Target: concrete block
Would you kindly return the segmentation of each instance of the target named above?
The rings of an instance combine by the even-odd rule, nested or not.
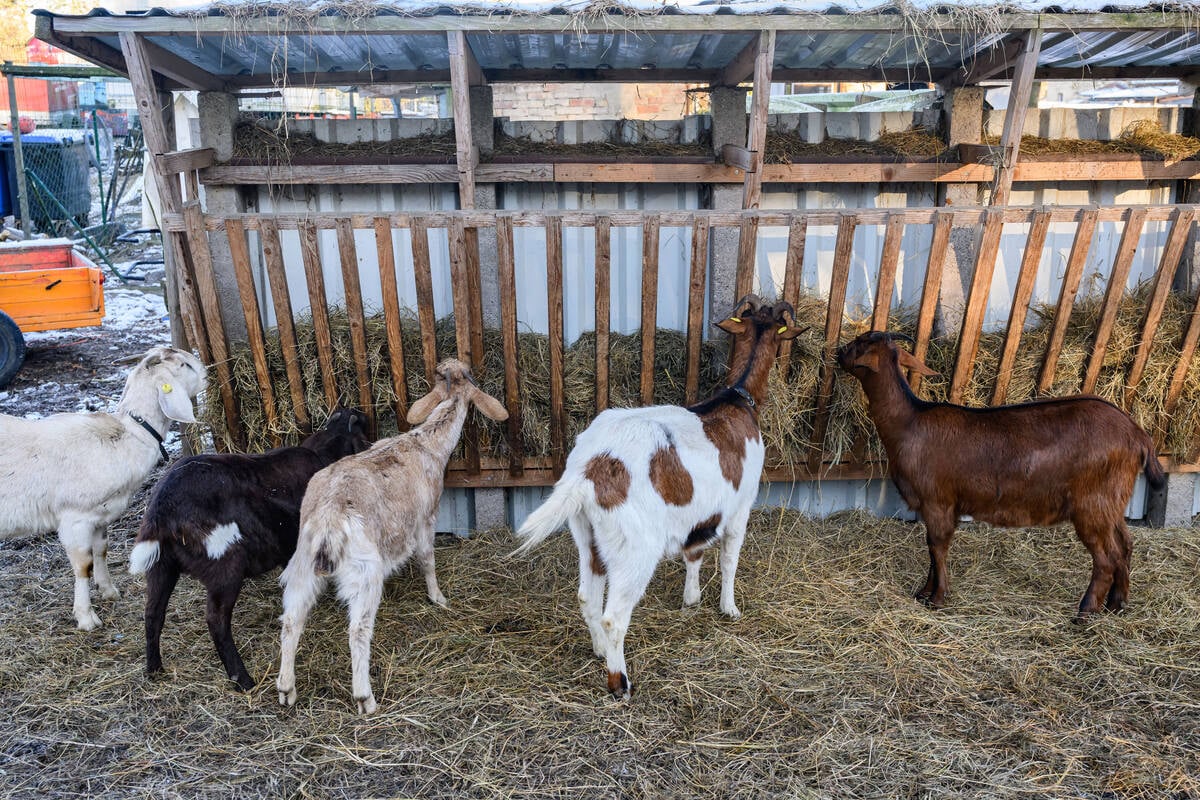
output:
[[[475,530],[484,531],[505,527],[507,523],[506,502],[506,491],[502,489],[474,489],[474,498]]]
[[[833,112],[824,114],[825,132],[826,138],[839,139],[859,139],[859,114],[854,112]]]
[[[1200,478],[1196,473],[1173,473],[1168,476],[1166,511],[1164,522],[1164,527],[1187,527],[1192,525],[1196,483]]]
[[[480,153],[489,153],[494,149],[493,100],[493,91],[491,86],[471,86],[469,90],[469,103],[472,139]]]
[[[224,161],[233,157],[233,133],[239,116],[237,96],[222,92],[201,92],[198,96],[198,114],[201,124],[202,147],[213,148],[216,152],[217,161]]]
[[[717,87],[712,90],[711,98],[712,106],[712,140],[715,154],[719,154],[725,144],[745,145],[747,141],[748,119],[746,107],[747,91],[739,88]]]

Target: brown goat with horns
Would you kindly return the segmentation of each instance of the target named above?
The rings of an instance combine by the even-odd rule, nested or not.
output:
[[[892,341],[905,335],[871,331],[838,350],[838,364],[861,382],[868,400],[870,414],[888,456],[889,474],[903,498],[925,524],[930,557],[929,577],[915,597],[935,608],[942,607],[948,583],[945,559],[959,516],[966,515],[999,526],[1036,526],[1071,521],[1093,560],[1092,578],[1079,606],[1077,622],[1100,610],[1102,599],[1109,610],[1120,611],[1128,600],[1131,538],[1123,518],[1139,471],[1143,471],[1151,487],[1160,489],[1166,480],[1150,437],[1124,412],[1099,397],[1084,395],[992,408],[973,408],[921,400],[913,394],[900,368],[928,375],[938,374]]]

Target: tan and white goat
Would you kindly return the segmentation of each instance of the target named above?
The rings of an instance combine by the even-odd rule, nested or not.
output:
[[[402,435],[381,440],[364,452],[345,458],[316,474],[310,481],[301,506],[299,540],[293,557],[279,579],[284,584],[280,668],[277,684],[281,704],[292,706],[297,699],[294,666],[299,639],[310,611],[331,576],[348,611],[353,695],[360,713],[373,713],[377,708],[369,680],[370,645],[385,578],[415,556],[425,577],[429,600],[444,607],[447,603],[437,584],[434,560],[434,529],[447,461],[457,444],[471,402],[492,420],[503,421],[509,416],[502,404],[476,387],[468,367],[451,358],[437,366],[437,379],[431,392],[412,405],[406,419],[420,426]]]
[[[579,437],[550,498],[526,519],[517,536],[526,540],[516,553],[526,553],[566,523],[578,548],[580,568],[579,600],[596,655],[607,662],[609,691],[618,698],[628,698],[632,691],[625,664],[624,641],[632,613],[662,558],[683,554],[686,567],[683,605],[692,605],[700,601],[699,575],[703,549],[716,540],[721,540],[721,612],[736,619],[741,615],[734,598],[734,579],[751,507],[757,495],[765,453],[757,421],[757,408],[766,398],[768,378],[780,341],[793,338],[803,331],[790,323],[792,308],[784,301],[768,308],[751,294],[737,306],[747,311],[716,324],[735,337],[728,386],[706,401],[692,407],[666,406],[604,410]]]

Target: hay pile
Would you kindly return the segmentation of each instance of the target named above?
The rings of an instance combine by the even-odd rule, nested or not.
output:
[[[203,621],[204,594],[197,581],[183,580],[173,599],[162,643],[167,675],[151,681],[144,675],[141,584],[124,570],[138,513],[116,526],[112,559],[123,598],[97,606],[106,625],[91,633],[78,632],[71,618],[69,564],[53,537],[0,543],[6,590],[0,597],[0,794],[9,797],[75,796],[528,798],[533,797],[1108,797],[1126,800],[1196,796],[1200,791],[1200,531],[1136,531],[1131,609],[1079,627],[1068,622],[1088,575],[1086,553],[1066,529],[997,530],[966,525],[951,552],[952,588],[945,611],[930,612],[909,597],[927,567],[922,527],[853,513],[818,522],[787,511],[756,511],[741,559],[736,595],[745,617],[733,623],[719,614],[713,552],[705,558],[702,605],[681,613],[683,566],[665,562],[633,617],[626,649],[636,693],[628,705],[610,701],[575,603],[576,554],[567,535],[555,537],[526,562],[505,559],[514,542],[506,531],[469,540],[439,539],[438,568],[450,610],[428,605],[419,572],[405,567],[386,587],[374,635],[372,677],[381,711],[368,719],[353,714],[344,612],[327,594],[310,618],[297,661],[299,704],[290,710],[276,704],[279,591],[273,574],[247,584],[235,615],[235,636],[258,687],[243,696],[223,675]]]
[[[768,130],[764,156],[766,163],[779,164],[789,164],[831,157],[853,157],[887,158],[895,160],[928,159],[953,156],[940,136],[919,128],[901,132],[884,132],[874,141],[827,138],[818,143],[807,142],[800,134]]]
[[[1022,156],[1056,155],[1077,155],[1119,153],[1135,154],[1144,158],[1177,161],[1191,158],[1200,152],[1200,138],[1165,132],[1159,123],[1151,120],[1138,120],[1126,127],[1116,140],[1094,140],[1059,138],[1050,139],[1026,135],[1022,136],[1020,151]],[[984,137],[984,144],[999,146],[999,137]]]
[[[769,466],[799,466],[807,461],[819,384],[825,300],[804,294],[797,306],[796,321],[812,329],[795,340],[788,374],[776,369],[771,379],[770,400],[761,415]],[[1195,300],[1174,293],[1169,297],[1140,385],[1128,410],[1142,428],[1154,433],[1165,423],[1164,452],[1184,460],[1192,455],[1200,425],[1200,358],[1194,359],[1179,405],[1170,419],[1164,421],[1165,396]],[[541,333],[521,332],[519,338],[523,430],[526,456],[550,455],[548,338]],[[829,402],[830,416],[825,442],[826,461],[847,462],[856,450],[876,461],[884,456],[857,383],[840,372]],[[1143,286],[1122,300],[1095,392],[1122,406],[1125,376],[1134,356],[1150,288]],[[1080,294],[1072,313],[1049,397],[1078,393],[1092,348],[1103,297]],[[569,447],[594,416],[595,337],[589,332],[565,350],[564,360]],[[1054,317],[1054,307],[1033,305],[1013,369],[1007,402],[1033,399]],[[231,368],[251,453],[270,448],[271,440],[248,346],[236,345],[231,352]],[[367,318],[368,363],[381,436],[397,431],[383,317],[377,313]],[[675,330],[659,329],[656,334],[656,403],[683,403],[686,366],[686,336]],[[640,336],[613,334],[610,343],[610,406],[639,406]],[[1003,331],[982,335],[972,375],[963,397],[965,405],[988,406],[1004,341]],[[308,410],[318,424],[327,416],[312,321],[300,318],[296,325]],[[336,308],[330,313],[335,367],[341,403],[358,405],[348,317]],[[286,442],[295,442],[299,436],[277,337],[269,336],[268,357],[276,399],[280,406],[280,425],[274,432]],[[942,376],[924,380],[920,395],[933,400],[946,400],[958,345],[956,336],[933,339],[926,362]],[[404,318],[402,325],[410,402],[427,392],[416,318]],[[479,384],[495,397],[504,397],[504,369],[500,332],[487,328]],[[707,396],[724,381],[726,344],[723,338],[703,343],[700,397]],[[509,454],[504,427],[480,418],[480,452],[502,458]],[[455,354],[453,317],[437,322],[437,348],[440,358]],[[207,403],[202,417],[217,437],[231,443],[219,403]],[[891,318],[891,330],[915,334],[915,315],[909,310],[896,310]],[[844,340],[865,330],[866,323],[852,320],[843,327]],[[215,383],[207,396],[217,397]]]
[[[268,120],[240,121],[235,127],[233,141],[233,158],[272,163],[289,163],[297,160],[306,161],[350,159],[368,157],[385,160],[390,157],[454,157],[457,151],[453,130],[440,134],[432,133],[382,141],[346,142],[335,143],[321,141],[313,134],[290,131],[279,123]]]

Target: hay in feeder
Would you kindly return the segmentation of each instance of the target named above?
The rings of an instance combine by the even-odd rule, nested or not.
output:
[[[204,625],[204,592],[195,580],[180,581],[162,638],[165,675],[149,680],[144,672],[141,582],[124,569],[141,511],[137,504],[113,529],[111,558],[122,598],[98,603],[105,626],[87,634],[76,630],[70,611],[70,569],[53,536],[0,543],[5,592],[0,597],[1,793],[10,797],[421,797],[430,798],[631,797],[1109,797],[1134,800],[1198,796],[1200,769],[1200,530],[1134,531],[1131,607],[1080,627],[1069,622],[1088,575],[1088,556],[1067,528],[1002,530],[964,525],[949,555],[953,581],[946,610],[930,611],[910,598],[928,568],[922,527],[852,512],[821,521],[770,509],[753,513],[735,587],[743,618],[735,622],[718,614],[715,551],[705,557],[702,604],[680,612],[684,568],[677,560],[663,563],[634,615],[625,647],[637,692],[627,705],[610,700],[576,605],[576,552],[567,534],[556,536],[526,561],[507,558],[515,541],[503,530],[469,540],[439,537],[436,559],[449,610],[429,605],[418,569],[404,567],[386,586],[372,646],[372,680],[381,709],[369,718],[353,713],[344,611],[328,592],[310,616],[297,661],[299,700],[295,708],[280,708],[274,685],[278,663],[280,590],[274,573],[248,583],[235,613],[234,635],[258,687],[243,695],[225,677]]]
[[[884,132],[874,141],[826,138],[818,143],[807,142],[800,134],[775,131],[768,131],[764,156],[766,163],[788,164],[830,157],[845,158],[855,156],[900,160],[936,158],[948,154],[945,142],[938,136],[924,129],[919,128],[901,132]]]
[[[290,163],[294,161],[347,160],[368,158],[384,162],[390,158],[455,157],[456,146],[453,130],[442,133],[428,133],[414,136],[377,141],[347,142],[323,142],[313,134],[290,131],[286,126],[267,120],[243,121],[235,126],[233,141],[233,158],[265,163]]]
[[[1191,158],[1200,152],[1200,138],[1165,132],[1157,121],[1150,120],[1138,120],[1127,126],[1115,140],[1095,140],[1060,138],[1051,139],[1027,135],[1022,136],[1020,151],[1021,155],[1035,156],[1048,155],[1079,155],[1117,153],[1137,154],[1145,158],[1175,161]],[[984,144],[996,146],[1000,143],[999,137],[984,137]]]

